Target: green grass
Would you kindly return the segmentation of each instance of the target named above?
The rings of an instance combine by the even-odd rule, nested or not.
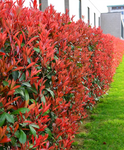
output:
[[[120,64],[116,71],[116,73],[114,76],[114,82],[112,82],[111,87],[107,95],[104,95],[103,99],[102,97],[99,104],[97,104],[97,106],[93,111],[91,116],[90,117],[90,121],[89,121],[82,126],[82,130],[80,134],[76,135],[76,142],[81,144],[77,144],[73,149],[78,150],[124,150],[124,57],[123,60]],[[85,130],[86,130],[86,132],[82,132]]]

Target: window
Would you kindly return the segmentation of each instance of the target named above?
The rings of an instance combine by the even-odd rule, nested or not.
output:
[[[96,26],[96,14],[94,12],[94,26]]]
[[[39,5],[40,3],[39,8],[39,10],[42,10],[41,4],[41,0],[39,0]]]
[[[121,37],[124,38],[123,31],[123,25],[121,21]]]
[[[112,7],[112,10],[115,10],[124,9],[124,6],[119,6],[115,7]]]
[[[79,0],[79,16],[80,20],[82,17],[81,4],[81,0]]]
[[[88,23],[90,26],[90,8],[89,7],[87,8],[88,12]]]
[[[48,0],[39,0],[39,4],[41,4],[39,7],[40,10],[44,11],[48,6]]]
[[[68,11],[69,9],[69,0],[65,0],[65,13],[67,9]],[[69,16],[69,11],[68,14]]]
[[[100,26],[100,17],[98,17],[98,26]]]
[[[124,15],[124,11],[122,11],[121,14]]]
[[[112,10],[116,10],[117,8],[116,7],[112,7]]]

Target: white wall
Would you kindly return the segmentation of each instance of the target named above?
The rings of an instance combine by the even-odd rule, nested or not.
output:
[[[89,1],[91,0],[82,0],[82,15],[84,16],[84,20],[87,24],[88,22],[88,6],[90,9],[90,24],[93,28],[94,26],[94,12],[96,15],[96,26],[97,28],[99,24],[98,21],[99,23],[100,11],[97,9],[99,8],[96,8],[94,4],[91,2]]]
[[[93,28],[94,26],[94,12],[96,15],[96,27],[100,26],[99,25],[99,22],[100,12],[93,3],[89,0],[82,0],[82,15],[84,16],[84,20],[87,24],[88,22],[88,6],[90,9],[90,24]],[[71,18],[74,14],[75,18],[74,16],[74,21],[77,21],[79,18],[79,0],[69,0],[69,15]],[[55,11],[56,9],[58,13],[59,12],[65,13],[65,5],[64,0],[48,0],[48,5],[50,5],[51,4],[55,6]]]
[[[89,0],[82,0],[82,15],[84,16],[84,20],[87,24],[88,22],[88,6],[90,9],[90,24],[93,28],[94,26],[94,12],[96,15],[96,27],[98,27],[99,23],[97,22],[99,22],[100,12],[93,3]],[[74,16],[74,21],[77,21],[79,18],[79,0],[69,0],[69,15],[71,18],[74,14],[75,18]],[[64,0],[48,0],[48,5],[52,4],[57,12],[65,13],[65,4]]]
[[[48,0],[48,5],[49,7],[51,3],[53,5],[55,10],[58,12],[65,13],[65,5],[64,0]]]
[[[80,20],[79,19],[79,0],[69,0],[69,14],[71,18],[74,14],[75,18],[74,16],[74,21]]]
[[[96,27],[98,27],[99,23],[100,12],[93,3],[89,0],[81,0],[82,2],[82,6],[81,4],[82,10],[82,14],[84,17],[84,22],[88,23],[88,6],[90,9],[90,24],[93,28],[94,26],[94,12],[96,15]],[[71,18],[74,14],[75,15],[74,20],[75,21],[77,21],[79,18],[79,0],[69,0],[69,15]],[[48,5],[49,7],[51,3],[53,5],[55,10],[58,12],[65,13],[65,0],[48,0]],[[25,1],[29,1],[31,0],[27,0]]]
[[[109,7],[111,13],[112,12],[121,12],[122,13],[123,11],[122,17],[123,22],[124,20],[124,9],[112,10],[112,7]]]

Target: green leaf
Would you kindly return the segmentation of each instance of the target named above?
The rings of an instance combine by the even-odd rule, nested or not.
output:
[[[20,136],[20,134],[18,130],[15,132],[15,135],[18,139]]]
[[[77,48],[82,48],[79,46],[77,46]]]
[[[46,128],[45,131],[49,136],[50,138],[52,135],[51,130],[48,128]]]
[[[4,150],[4,147],[2,146],[0,146],[0,150]]]
[[[51,95],[54,99],[54,92],[47,88],[45,89],[49,92],[50,92]]]
[[[51,110],[47,110],[43,115],[43,116],[47,115],[50,111]]]
[[[33,37],[40,37],[37,35],[35,36]]]
[[[3,105],[1,101],[0,103],[0,107],[4,106]]]
[[[27,88],[36,94],[38,94],[37,90],[32,87],[29,87],[31,88]]]
[[[36,136],[36,131],[30,124],[29,126],[30,130],[33,135]]]
[[[19,124],[23,127],[25,127],[29,124],[27,123],[21,123]]]
[[[78,68],[79,67],[82,67],[82,63],[77,63]]]
[[[58,58],[55,54],[54,58],[58,60]]]
[[[72,45],[71,46],[71,50],[74,50],[75,47]]]
[[[40,49],[35,47],[34,46],[34,50],[39,53],[40,51]]]
[[[30,143],[29,149],[33,149],[33,146],[35,145],[31,144]]]
[[[29,125],[35,128],[38,128],[39,130],[39,126],[35,124],[31,124]]]
[[[41,100],[45,105],[46,102],[46,98],[45,100],[44,94],[41,99]]]
[[[37,103],[36,100],[32,99],[29,99],[31,103]]]
[[[27,90],[25,90],[25,100],[29,100],[29,94]]]
[[[68,22],[68,25],[72,23],[70,22]]]
[[[0,108],[0,113],[5,111],[4,110],[3,107],[1,110]]]
[[[29,64],[31,63],[31,59],[29,57],[27,60]]]
[[[2,113],[4,114],[0,115],[0,127],[4,124],[6,116],[6,113]]]
[[[21,47],[22,47],[26,44],[23,43],[21,43]]]
[[[7,81],[3,81],[3,85],[6,86],[9,84]]]
[[[24,93],[22,89],[18,88],[17,90],[16,88],[14,94],[19,94],[23,96],[24,98]]]
[[[6,112],[6,116],[5,116],[8,122],[15,124],[14,123],[14,119],[13,115],[11,115],[7,113]]]
[[[12,74],[12,76],[15,82],[18,78],[19,74],[19,72],[17,71],[13,71]]]
[[[29,82],[25,82],[21,84],[28,87],[32,87],[31,86]]]
[[[50,79],[51,79],[51,75],[47,75],[47,78]]]
[[[26,135],[23,130],[20,130],[20,133],[19,142],[23,144],[26,142]]]
[[[92,46],[88,46],[89,51],[93,51],[93,47]]]
[[[31,111],[27,108],[20,108],[11,113],[14,114],[19,114],[19,112],[24,113]]]
[[[70,104],[70,109],[72,109],[72,104]]]
[[[25,74],[23,72],[22,76],[20,71],[21,78],[20,76],[19,81],[21,81],[25,80]]]
[[[16,141],[15,137],[11,137],[10,140],[11,138],[11,142],[13,146],[16,146]]]

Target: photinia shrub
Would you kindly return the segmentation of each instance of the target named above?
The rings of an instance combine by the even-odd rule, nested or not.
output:
[[[24,0],[17,0],[15,4],[12,0],[5,0],[4,2],[0,1],[0,147],[4,149],[19,150],[47,150],[60,150],[64,149],[69,150],[73,141],[73,138],[80,124],[80,120],[87,117],[87,108],[92,108],[100,96],[106,93],[112,80],[112,78],[121,60],[124,53],[124,42],[121,40],[110,35],[103,34],[100,28],[92,28],[80,20],[74,23],[73,18],[69,19],[68,12],[64,14],[57,13],[52,6],[48,7],[44,12],[38,11],[36,0],[33,1],[33,5],[29,8],[23,7]]]

